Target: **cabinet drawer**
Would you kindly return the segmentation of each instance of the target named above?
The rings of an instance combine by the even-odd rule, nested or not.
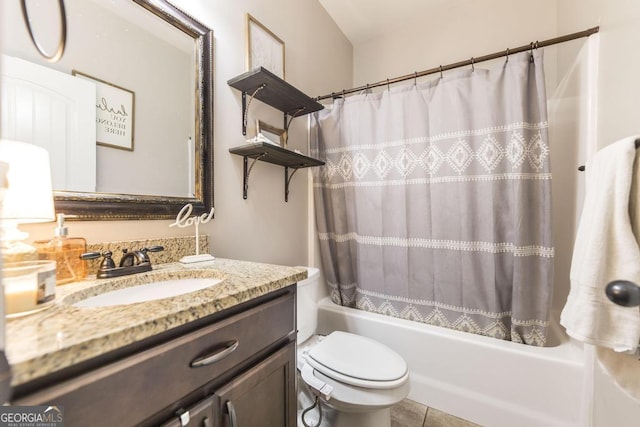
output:
[[[64,406],[66,425],[103,425],[107,426],[136,424],[233,368],[256,353],[268,347],[294,330],[295,326],[295,294],[289,293],[278,298],[170,341],[77,377],[44,389],[13,402],[20,405],[53,404]]]

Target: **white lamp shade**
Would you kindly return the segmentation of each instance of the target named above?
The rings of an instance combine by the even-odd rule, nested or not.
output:
[[[55,219],[52,185],[49,158],[47,150],[32,144],[1,139],[0,144],[0,161],[9,164],[7,175],[7,188],[5,192],[0,213],[0,219],[13,221],[17,223],[48,222]]]

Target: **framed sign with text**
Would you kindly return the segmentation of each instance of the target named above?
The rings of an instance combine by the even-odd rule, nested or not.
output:
[[[100,145],[130,151],[134,151],[134,140],[133,136],[134,124],[134,103],[135,97],[134,92],[113,84],[82,73],[73,69],[72,74],[77,77],[93,82],[96,87],[96,143]]]

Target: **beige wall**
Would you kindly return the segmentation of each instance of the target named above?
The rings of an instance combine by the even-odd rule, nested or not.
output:
[[[555,0],[541,0],[534,3],[520,0],[485,0],[464,2],[458,7],[446,7],[433,11],[430,16],[417,16],[401,28],[354,46],[354,84],[359,85],[381,81],[385,79],[468,59],[512,47],[525,45],[533,41],[552,37],[556,35]]]
[[[213,255],[221,257],[295,265],[307,264],[308,200],[307,174],[301,171],[293,177],[288,204],[284,202],[284,168],[264,163],[256,164],[251,173],[248,200],[242,199],[242,158],[229,154],[228,149],[244,143],[245,139],[241,132],[241,95],[227,85],[227,80],[245,71],[245,14],[249,12],[286,42],[286,80],[310,96],[316,96],[352,84],[352,47],[316,0],[261,0],[213,1],[174,0],[172,2],[214,30],[215,42],[214,68],[215,72],[215,138],[215,219],[200,230],[209,234]],[[69,222],[70,234],[83,236],[92,242],[193,234],[193,230],[169,228],[170,221],[120,221],[116,222]],[[282,113],[256,101],[251,105],[249,137],[255,132],[256,118],[282,128]],[[307,152],[307,118],[300,118],[293,121],[289,143],[291,147]],[[51,235],[54,224],[43,224],[24,227],[34,239]]]

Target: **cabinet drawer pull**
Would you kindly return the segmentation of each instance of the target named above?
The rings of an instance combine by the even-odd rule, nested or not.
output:
[[[236,419],[236,414],[234,406],[231,401],[227,401],[226,405],[229,416],[229,426],[231,427],[235,427],[237,426]]]
[[[198,358],[191,362],[190,366],[193,368],[198,367],[206,366],[216,362],[226,357],[234,351],[238,347],[239,343],[237,340],[226,343],[226,348],[221,350],[200,358]]]

